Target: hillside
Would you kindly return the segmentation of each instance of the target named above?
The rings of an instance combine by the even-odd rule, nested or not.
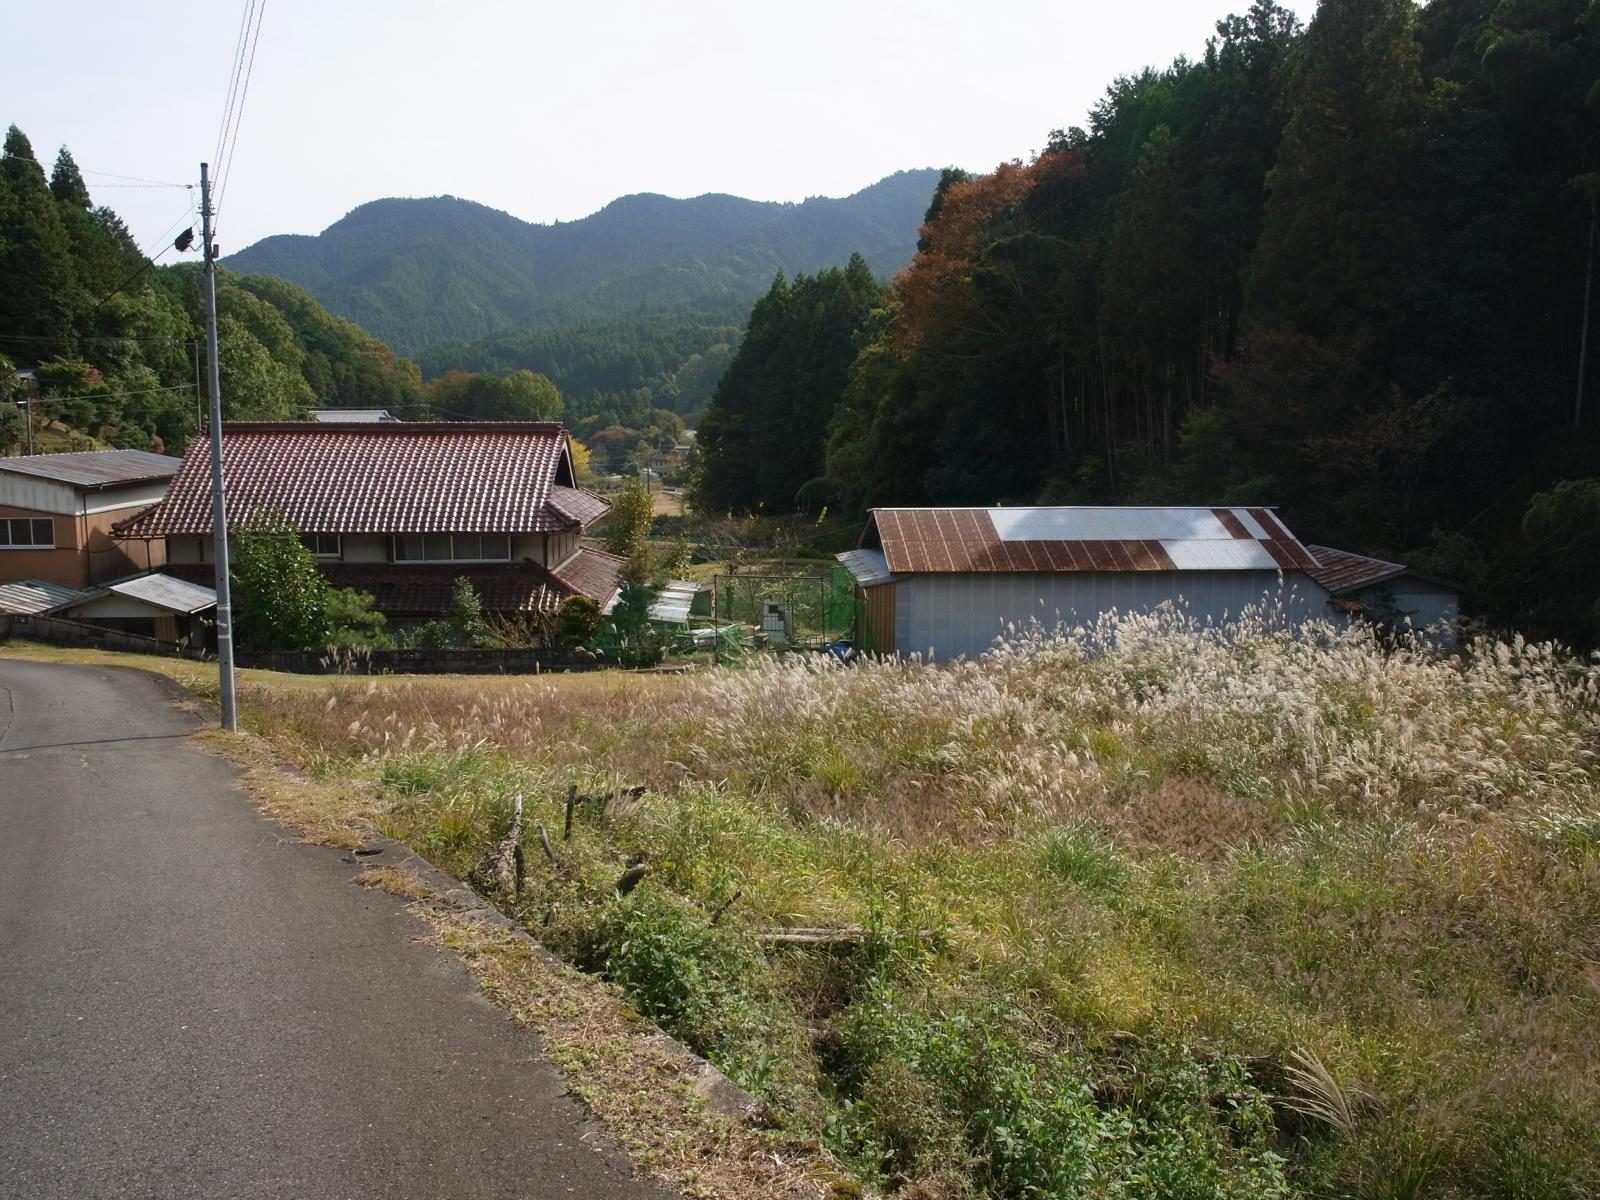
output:
[[[187,261],[155,268],[113,209],[94,201],[70,152],[62,146],[48,177],[23,131],[11,125],[0,158],[0,277],[8,282],[0,298],[0,399],[18,387],[18,369],[35,374],[41,391],[29,407],[36,418],[32,442],[39,451],[106,445],[179,453],[196,428],[197,348],[205,342],[199,264]],[[328,313],[306,291],[278,279],[222,273],[218,278],[219,362],[224,417],[239,419],[289,419],[309,405],[414,407],[423,401],[418,369],[362,330]],[[0,454],[28,444],[27,430],[14,404],[0,404]]]
[[[455,196],[378,200],[359,207],[317,236],[283,235],[265,239],[224,260],[237,273],[274,275],[305,288],[332,312],[351,320],[407,356],[447,343],[471,343],[505,331],[548,329],[651,311],[738,320],[780,270],[790,274],[841,264],[857,251],[880,276],[888,277],[908,262],[939,173],[933,170],[900,171],[844,199],[814,197],[801,203],[758,202],[715,193],[682,200],[651,194],[626,195],[584,219],[540,226]]]

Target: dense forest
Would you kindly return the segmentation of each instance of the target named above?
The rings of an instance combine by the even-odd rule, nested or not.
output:
[[[112,209],[96,205],[69,151],[62,147],[48,175],[22,131],[12,126],[0,157],[0,371],[0,395],[18,388],[19,370],[32,370],[39,383],[29,405],[46,429],[51,422],[76,432],[79,442],[51,441],[52,447],[99,444],[180,452],[197,427],[196,378],[203,369],[204,327],[198,263],[156,268]],[[234,418],[295,418],[308,406],[417,406],[425,401],[418,368],[351,323],[330,315],[305,291],[275,278],[221,273],[218,280],[219,366],[225,415]],[[15,403],[0,403],[0,453],[24,441],[22,419]]]
[[[1584,0],[1325,0],[1307,27],[1270,1],[1220,22],[1202,57],[1114,81],[1083,128],[1054,132],[1044,153],[977,177],[946,170],[928,211],[915,259],[851,332],[852,360],[841,387],[833,352],[765,330],[772,298],[764,300],[710,410],[701,500],[708,508],[859,509],[879,503],[1274,503],[1303,537],[1402,560],[1460,583],[1489,620],[1599,642],[1600,489],[1592,395],[1596,371],[1588,337],[1600,172],[1600,14]],[[764,437],[818,477],[780,495],[726,461],[746,452],[740,429],[787,424],[788,437]],[[748,382],[799,373],[810,378],[813,406],[800,413],[789,398]]]

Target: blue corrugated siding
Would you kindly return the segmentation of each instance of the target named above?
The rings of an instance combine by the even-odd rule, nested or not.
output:
[[[896,586],[896,651],[902,655],[919,654],[937,659],[974,656],[989,650],[1007,626],[1022,628],[1034,617],[1046,625],[1091,623],[1106,611],[1147,611],[1167,601],[1181,600],[1190,614],[1220,622],[1253,604],[1280,600],[1301,619],[1328,616],[1326,591],[1296,571],[1282,577],[1271,571],[1187,571],[1181,572],[918,575],[902,577]]]

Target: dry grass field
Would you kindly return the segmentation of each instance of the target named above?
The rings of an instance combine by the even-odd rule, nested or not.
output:
[[[1077,631],[1028,631],[983,660],[943,666],[882,661],[847,668],[802,658],[681,678],[614,674],[532,679],[245,679],[245,719],[314,778],[356,787],[380,827],[463,875],[505,830],[513,793],[528,798],[527,884],[501,903],[570,963],[603,979],[766,1101],[770,1124],[819,1142],[877,1190],[915,1197],[1595,1196],[1600,1176],[1600,667],[1540,645],[1483,642],[1452,658],[1344,632],[1297,639],[1257,619],[1218,631],[1168,612]],[[796,926],[844,931],[819,945],[774,945],[772,931]],[[570,840],[563,838],[569,783],[578,787]],[[645,871],[625,896],[617,881],[630,864]]]

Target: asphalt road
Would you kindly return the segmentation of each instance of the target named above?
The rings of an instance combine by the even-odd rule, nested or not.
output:
[[[666,1197],[666,1191],[632,1178],[630,1164],[567,1097],[533,1037],[505,1020],[451,955],[415,941],[424,928],[393,897],[354,885],[340,851],[299,844],[254,808],[233,767],[185,740],[201,721],[178,707],[167,683],[136,671],[0,660],[0,1198],[292,1198]]]

